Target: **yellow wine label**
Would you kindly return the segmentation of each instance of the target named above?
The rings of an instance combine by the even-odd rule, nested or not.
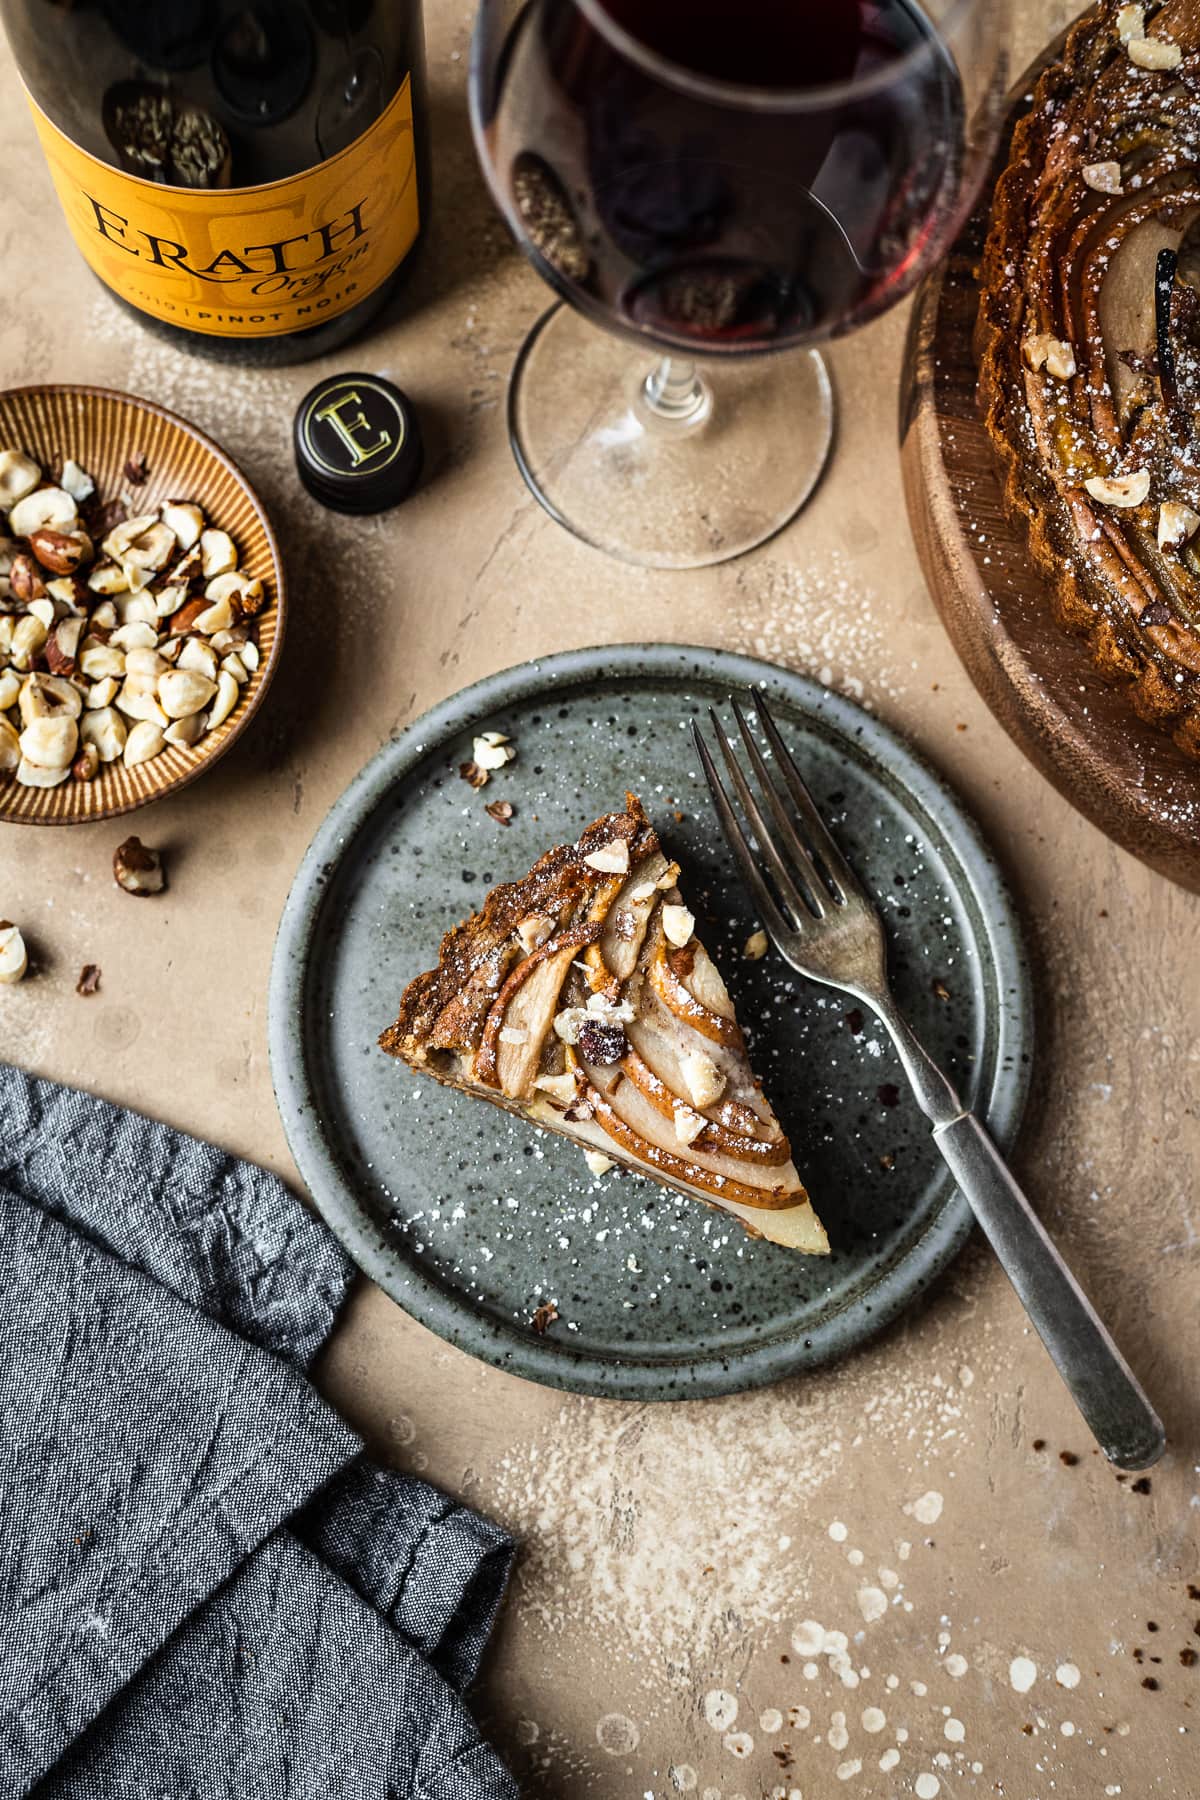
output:
[[[73,144],[27,95],[55,186],[75,242],[98,277],[128,302],[155,317],[194,332],[223,336],[275,336],[301,330],[336,317],[365,298],[393,273],[416,239],[419,217],[410,77],[378,119],[340,153],[298,175],[251,187],[196,189],[158,184],[111,167]]]

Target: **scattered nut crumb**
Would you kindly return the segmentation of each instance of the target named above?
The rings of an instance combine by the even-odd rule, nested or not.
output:
[[[76,984],[76,993],[84,997],[93,995],[99,990],[102,972],[99,965],[89,963],[83,966]]]
[[[491,771],[502,768],[516,757],[516,748],[504,734],[492,730],[475,737],[473,745],[473,761],[482,769]]]
[[[161,892],[165,885],[165,874],[160,853],[143,845],[135,834],[123,842],[114,852],[113,863],[114,880],[124,891],[137,896],[147,896]]]
[[[611,1170],[614,1166],[613,1160],[598,1151],[587,1149],[584,1153],[585,1162],[591,1174],[596,1177],[601,1177]]]
[[[125,462],[123,472],[126,480],[133,486],[140,486],[145,484],[148,473],[148,465],[145,453],[141,451],[136,451]]]
[[[0,983],[13,984],[21,980],[27,971],[28,963],[26,947],[21,932],[15,924],[7,920],[0,920]]]
[[[485,810],[492,819],[502,826],[508,826],[514,817],[515,809],[512,802],[504,799],[499,799],[486,805]]]
[[[749,960],[760,960],[766,955],[769,945],[769,940],[765,930],[760,928],[754,931],[746,940],[742,950],[743,957]]]
[[[488,781],[490,777],[487,771],[479,766],[474,760],[467,760],[459,765],[459,773],[461,778],[468,782],[473,789],[481,789]]]
[[[550,1325],[559,1319],[560,1315],[555,1302],[545,1302],[537,1307],[530,1322],[532,1330],[539,1335],[545,1335]]]

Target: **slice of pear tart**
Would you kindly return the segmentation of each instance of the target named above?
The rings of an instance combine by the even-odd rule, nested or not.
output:
[[[695,933],[694,920],[678,890],[679,865],[667,859],[638,799],[627,794],[625,808],[591,824],[576,844],[551,849],[522,880],[492,888],[482,909],[445,935],[436,967],[412,980],[402,996],[399,1018],[379,1039],[383,1050],[448,1085],[477,1095],[575,1141],[588,1152],[616,1162],[738,1218],[749,1233],[810,1254],[826,1253],[829,1245],[792,1160],[790,1144],[752,1071],[729,993]]]

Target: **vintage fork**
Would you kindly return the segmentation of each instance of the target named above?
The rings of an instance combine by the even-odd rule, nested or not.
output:
[[[895,1004],[888,981],[881,917],[826,827],[761,694],[753,690],[754,707],[786,793],[784,797],[736,699],[732,703],[746,754],[774,826],[773,831],[714,712],[709,712],[730,780],[759,851],[756,857],[697,724],[693,723],[695,741],[723,830],[777,950],[798,973],[853,995],[874,1010],[891,1037],[921,1110],[932,1123],[934,1139],[1106,1458],[1123,1469],[1143,1469],[1155,1463],[1165,1450],[1164,1428],[1135,1377],[984,1129],[922,1047]]]

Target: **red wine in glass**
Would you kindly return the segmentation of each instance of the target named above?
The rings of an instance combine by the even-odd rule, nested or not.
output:
[[[589,4],[528,0],[489,69],[478,59],[474,101],[488,172],[514,229],[543,275],[576,307],[626,331],[687,352],[742,353],[815,342],[851,329],[899,299],[933,261],[956,223],[963,198],[964,100],[956,65],[916,0],[590,0]]]

